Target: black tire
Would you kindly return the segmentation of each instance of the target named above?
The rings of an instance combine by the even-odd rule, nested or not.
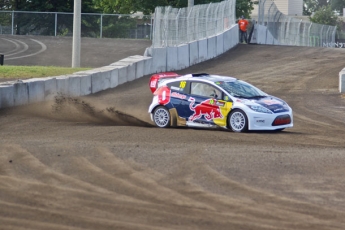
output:
[[[247,132],[248,130],[248,119],[246,115],[243,111],[239,109],[232,110],[228,117],[228,124],[230,129],[234,132]]]
[[[170,126],[170,122],[171,118],[169,110],[163,106],[159,106],[154,110],[153,115],[153,120],[156,126],[160,127],[161,128],[166,128]]]

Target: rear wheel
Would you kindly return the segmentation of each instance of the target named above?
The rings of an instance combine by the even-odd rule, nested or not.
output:
[[[237,109],[233,111],[232,111],[228,117],[228,123],[230,128],[235,132],[246,132],[248,129],[248,120],[246,114],[241,110]]]
[[[165,107],[161,106],[160,106],[156,108],[153,113],[153,120],[156,126],[163,128],[169,127],[170,125],[170,119],[171,119],[169,111]]]

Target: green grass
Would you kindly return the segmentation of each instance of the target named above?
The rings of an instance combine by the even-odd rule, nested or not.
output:
[[[66,67],[44,66],[15,66],[3,65],[5,66],[0,66],[0,78],[11,78],[18,79],[37,78],[54,76],[58,76],[67,74],[71,74],[80,71],[88,70],[92,68],[70,68]]]

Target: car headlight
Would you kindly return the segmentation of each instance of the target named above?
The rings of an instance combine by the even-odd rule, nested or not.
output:
[[[273,112],[268,109],[262,106],[252,105],[247,105],[248,107],[254,111],[261,113],[265,113],[272,114],[272,113]]]

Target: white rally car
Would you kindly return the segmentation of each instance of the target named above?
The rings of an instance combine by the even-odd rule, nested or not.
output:
[[[267,94],[247,82],[231,77],[212,75],[204,73],[200,74],[189,74],[182,76],[172,72],[168,73],[162,73],[153,75],[150,80],[149,86],[154,95],[153,99],[148,111],[150,113],[152,121],[159,127],[180,126],[185,126],[207,128],[221,127],[226,129],[230,129],[235,132],[244,132],[248,130],[275,130],[280,131],[286,128],[293,127],[293,115],[292,110],[286,102],[276,97]]]

